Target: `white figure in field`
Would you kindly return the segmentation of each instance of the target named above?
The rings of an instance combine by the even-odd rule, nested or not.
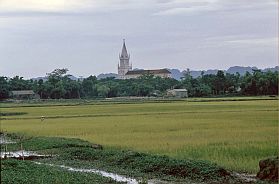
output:
[[[45,116],[41,116],[41,122],[43,122],[45,118]]]

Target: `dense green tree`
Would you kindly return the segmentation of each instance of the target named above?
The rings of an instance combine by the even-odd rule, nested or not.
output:
[[[226,79],[223,71],[219,70],[216,75],[214,82],[214,89],[216,90],[216,94],[218,95],[220,94],[224,94],[225,89],[225,85]]]
[[[32,89],[32,86],[30,80],[24,80],[23,77],[16,76],[14,77],[9,80],[10,90],[28,90]]]
[[[98,96],[97,88],[96,83],[97,85],[97,78],[94,76],[89,76],[89,77],[83,80],[81,85],[82,89],[82,92],[83,96],[90,98],[90,97],[94,97]]]
[[[0,77],[0,100],[5,99],[9,97],[9,91],[10,89],[9,84],[7,80],[7,77]]]
[[[212,74],[208,75],[203,74],[197,78],[193,78],[188,70],[180,82],[171,78],[162,78],[147,74],[135,79],[118,80],[112,77],[99,80],[94,76],[90,76],[82,80],[71,80],[71,76],[67,75],[67,69],[57,69],[47,75],[47,79],[45,82],[41,79],[37,81],[25,80],[22,77],[16,76],[10,79],[4,77],[0,77],[0,99],[5,99],[9,97],[9,92],[12,90],[33,90],[40,95],[41,98],[46,99],[51,98],[56,99],[63,98],[67,99],[78,98],[101,98],[123,96],[150,96],[152,95],[161,96],[165,95],[168,89],[179,88],[185,88],[188,90],[189,96],[197,97],[217,95],[278,95],[278,72],[263,72],[259,70],[254,70],[252,74],[248,72],[242,77],[239,73],[233,74],[224,73],[223,71],[218,71],[216,75]]]
[[[109,87],[105,86],[107,85],[102,85],[98,84],[97,87],[98,97],[103,97],[104,98],[108,97],[109,89],[110,91]]]

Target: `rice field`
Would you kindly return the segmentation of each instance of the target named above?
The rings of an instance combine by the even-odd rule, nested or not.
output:
[[[247,101],[209,101],[205,102],[197,101],[186,101],[135,103],[120,104],[114,103],[82,104],[78,105],[61,104],[57,105],[24,106],[6,105],[0,108],[1,112],[10,113],[20,112],[25,114],[19,115],[1,116],[1,131],[24,133],[33,136],[48,136],[71,137],[79,138],[107,146],[128,149],[162,155],[167,155],[175,158],[184,159],[190,159],[208,160],[216,163],[229,169],[244,172],[254,173],[258,171],[258,161],[269,156],[278,155],[278,100],[251,100]],[[41,116],[45,117],[44,121],[41,121]]]

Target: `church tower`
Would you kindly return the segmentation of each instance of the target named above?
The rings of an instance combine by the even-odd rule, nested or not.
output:
[[[125,42],[125,38],[123,41],[123,45],[121,54],[119,55],[120,63],[119,65],[118,63],[118,78],[121,79],[125,79],[125,75],[128,71],[132,70],[132,64],[131,66],[129,62],[130,58],[130,54],[128,54]]]

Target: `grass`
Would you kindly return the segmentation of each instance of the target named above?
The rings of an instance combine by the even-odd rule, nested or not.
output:
[[[70,172],[62,169],[56,168],[51,167],[43,165],[38,165],[29,161],[15,160],[1,160],[1,183],[6,184],[17,184],[34,183],[47,184],[51,183],[56,184],[61,184],[61,183],[65,184],[88,183],[92,184],[107,183],[118,183],[110,179],[94,174],[90,173],[90,174],[86,173]]]
[[[185,101],[192,102],[199,102],[226,101],[239,101],[262,100],[278,100],[278,96],[248,96],[250,97],[244,96],[240,96],[238,97],[231,97],[217,98],[213,97],[193,98],[182,99],[176,98],[159,98],[149,97],[135,98],[123,97],[119,98],[99,99],[55,99],[35,100],[31,100],[9,101],[3,101],[0,103],[1,107],[7,107],[5,108],[14,107],[32,107],[53,106],[66,106],[89,105],[98,105],[109,104],[107,105],[116,104],[124,104],[147,103],[170,103],[179,101],[181,102]]]
[[[140,181],[150,179],[157,179],[171,181],[180,181],[184,183],[191,183],[191,181],[200,182],[204,181],[218,183],[222,183],[226,181],[236,182],[237,180],[221,167],[206,161],[188,160],[183,160],[175,159],[164,156],[158,156],[126,150],[121,150],[113,148],[108,148],[96,147],[96,145],[79,139],[75,139],[51,137],[27,137],[23,135],[12,135],[13,138],[21,138],[21,140],[15,139],[18,143],[9,145],[9,150],[16,150],[22,145],[27,150],[31,150],[50,155],[54,155],[53,157],[36,160],[41,163],[45,163],[57,165],[64,165],[76,168],[93,168],[136,178]],[[31,183],[29,182],[42,183],[94,183],[94,181],[102,183],[107,183],[106,179],[90,174],[66,172],[66,171],[57,167],[51,167],[43,164],[37,165],[30,161],[2,160],[1,169],[2,178],[1,182],[6,183]],[[88,179],[94,179],[92,182]],[[75,178],[72,182],[73,176]]]
[[[120,104],[116,103],[85,104],[75,105],[64,104],[54,105],[21,107],[2,107],[0,110],[4,113],[14,113],[16,112],[27,113],[22,115],[13,115],[2,117],[1,126],[2,130],[10,132],[19,132],[31,136],[50,136],[79,138],[103,145],[107,147],[115,147],[123,149],[131,149],[137,151],[159,155],[167,155],[179,159],[189,159],[206,160],[214,162],[229,169],[253,173],[258,172],[258,164],[259,160],[269,156],[278,155],[278,101],[274,100],[246,98],[239,98],[235,99],[230,98],[229,101],[223,101],[227,99],[211,99],[211,101],[199,102],[201,99],[195,99],[188,101],[177,101],[165,103],[161,102],[135,103]],[[41,115],[47,117],[42,123],[40,119]]]

